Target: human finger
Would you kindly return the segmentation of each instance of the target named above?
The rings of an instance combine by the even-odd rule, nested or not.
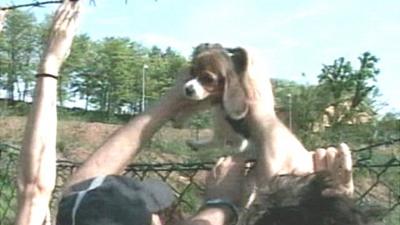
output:
[[[64,22],[65,17],[67,13],[67,8],[70,3],[68,2],[70,1],[64,1],[59,7],[55,13],[53,23],[54,23],[53,25],[54,27],[58,27],[63,20]]]
[[[346,189],[346,194],[350,196],[353,194],[354,190],[354,186],[352,174],[352,161],[351,152],[347,144],[343,143],[341,144],[340,145],[339,150],[338,150],[341,156],[341,170],[342,175],[341,180],[342,183]]]
[[[76,23],[80,13],[79,14],[81,5],[78,3],[76,3],[70,7],[67,13],[64,21],[61,26],[61,28],[66,30],[67,32],[68,30],[70,31],[74,30],[76,28],[76,24],[72,24],[72,23]]]
[[[320,148],[318,149],[317,149],[313,155],[314,165],[314,171],[320,171],[326,169],[326,149]]]
[[[351,171],[352,169],[352,158],[350,149],[347,144],[343,143],[341,143],[339,147],[339,152],[342,156],[342,160],[343,168],[346,170]]]
[[[328,147],[326,151],[326,169],[333,173],[337,172],[335,170],[335,160],[337,156],[338,151],[337,150],[335,147]]]

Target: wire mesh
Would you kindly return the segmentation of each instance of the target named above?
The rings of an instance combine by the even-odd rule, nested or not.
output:
[[[400,161],[399,157],[400,143],[400,138],[388,141],[361,147],[353,151],[354,165],[354,174],[356,189],[356,201],[361,206],[376,206],[383,207],[385,210],[382,216],[386,224],[399,224],[400,218]],[[180,218],[193,212],[200,206],[204,183],[204,172],[210,170],[215,162],[199,162],[197,163],[166,163],[144,164],[132,164],[126,167],[124,174],[125,176],[134,177],[142,180],[148,178],[157,178],[167,182],[175,193],[176,199],[174,206],[171,208],[169,221]],[[13,224],[16,208],[16,176],[19,148],[8,144],[0,143],[0,224],[4,225]],[[57,200],[59,199],[62,187],[70,175],[79,167],[79,163],[60,159],[57,163],[57,180],[51,205],[54,213],[56,210]]]

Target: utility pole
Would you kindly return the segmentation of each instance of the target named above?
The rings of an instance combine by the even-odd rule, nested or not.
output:
[[[147,64],[144,64],[142,70],[142,94],[141,109],[142,113],[145,109],[145,85],[146,85],[145,81],[145,77],[146,69],[148,69],[149,68]]]

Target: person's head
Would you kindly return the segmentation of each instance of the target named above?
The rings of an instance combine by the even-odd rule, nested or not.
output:
[[[339,195],[333,196],[324,196],[323,191],[327,188],[331,188],[333,184],[329,174],[324,172],[303,176],[286,175],[273,178],[269,186],[260,191],[258,200],[254,203],[245,219],[248,225],[365,225],[372,224],[371,219],[362,211],[358,209],[348,197]]]
[[[174,199],[173,193],[169,186],[162,182],[154,180],[148,180],[143,182],[122,176],[110,175],[108,176],[98,177],[84,181],[75,185],[70,188],[71,192],[62,198],[59,205],[57,217],[57,225],[143,225],[160,224],[160,220],[157,213],[170,206]]]

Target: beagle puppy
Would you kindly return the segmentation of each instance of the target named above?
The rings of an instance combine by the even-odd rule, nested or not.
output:
[[[248,141],[247,152],[241,155],[249,159],[257,159],[254,169],[248,174],[247,193],[250,193],[245,208],[249,207],[258,194],[257,188],[268,186],[274,177],[282,175],[301,175],[310,174],[317,171],[313,158],[318,157],[319,154],[314,155],[306,150],[301,143],[284,124],[280,121],[275,112],[275,104],[271,83],[263,64],[259,64],[249,51],[243,48],[227,49],[218,44],[203,44],[195,49],[190,70],[191,78],[186,81],[183,90],[186,97],[195,101],[199,101],[199,104],[210,98],[214,99],[214,103],[219,111],[215,111],[220,115],[219,121],[229,125],[231,130],[227,129],[225,133],[233,131],[243,139]],[[325,159],[326,163],[334,158],[327,155]],[[352,185],[344,191],[352,192]],[[333,171],[340,173],[339,168]],[[220,132],[224,133],[224,126]],[[342,168],[351,168],[350,165]]]
[[[189,72],[191,76],[184,85],[183,93],[187,98],[200,102],[195,108],[181,112],[173,118],[172,122],[174,127],[179,128],[183,126],[184,121],[195,113],[201,111],[208,109],[212,110],[213,135],[211,138],[196,140],[187,140],[186,143],[191,149],[196,150],[211,148],[228,147],[237,149],[241,152],[245,150],[248,146],[248,142],[245,137],[235,131],[232,126],[228,123],[224,110],[221,104],[220,104],[223,91],[224,90],[225,74],[212,72],[225,64],[230,62],[229,56],[225,54],[215,54],[221,51],[226,51],[220,44],[211,44],[205,43],[196,47],[192,55],[192,65]],[[211,97],[218,100],[217,104],[210,104],[210,101],[202,101],[206,98]],[[214,54],[213,59],[207,59],[206,55],[209,55]]]
[[[274,98],[270,80],[263,65],[256,62],[254,57],[245,48],[225,48],[218,44],[201,44],[195,49],[190,69],[190,77],[185,83],[183,89],[184,95],[192,100],[201,102],[206,99],[211,98],[218,99],[218,106],[224,118],[223,122],[229,124],[232,129],[244,139],[248,141],[251,148],[256,150],[257,164],[256,168],[257,178],[265,180],[258,180],[257,183],[266,181],[273,176],[281,174],[305,174],[313,171],[313,164],[311,155],[296,138],[277,117],[274,108]]]

